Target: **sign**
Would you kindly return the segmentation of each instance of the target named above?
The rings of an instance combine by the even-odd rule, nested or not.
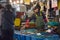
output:
[[[58,0],[58,9],[60,9],[60,0]]]
[[[31,0],[24,0],[24,4],[29,5],[30,5]]]
[[[52,2],[52,8],[57,7],[57,0],[51,0]]]

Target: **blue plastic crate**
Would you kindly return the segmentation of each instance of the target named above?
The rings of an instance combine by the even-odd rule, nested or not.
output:
[[[26,40],[26,35],[20,35],[20,39],[22,40]]]
[[[44,40],[46,38],[44,38],[32,37],[32,39],[30,40]]]
[[[20,40],[31,40],[31,36],[30,35],[18,34],[14,34],[14,39],[17,40],[15,39]]]
[[[31,36],[31,40],[44,40],[46,38],[42,35],[39,36],[35,34],[31,34],[33,35],[29,35]]]
[[[47,37],[46,36],[45,40],[59,40],[59,36],[57,35],[51,35]]]
[[[55,40],[51,37],[47,37],[47,38],[44,39],[46,40]]]
[[[31,40],[31,36],[30,35],[26,35],[26,40]]]
[[[16,40],[20,40],[20,35],[16,34],[14,34],[14,39]]]
[[[59,40],[59,35],[54,35],[51,37],[55,40]]]

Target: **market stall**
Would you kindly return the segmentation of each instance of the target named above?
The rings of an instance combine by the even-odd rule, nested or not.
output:
[[[36,0],[36,1],[32,1],[32,0],[23,0],[23,1],[22,0],[20,1],[17,0],[17,1],[12,1],[12,3],[11,3],[13,5],[13,7],[15,7],[16,8],[16,17],[14,23],[15,24],[15,29],[17,29],[17,30],[15,30],[14,39],[17,39],[17,40],[59,40],[59,35],[58,36],[56,32],[55,29],[57,29],[57,28],[60,25],[60,23],[55,20],[54,19],[56,15],[53,13],[53,11],[55,12],[56,10],[51,10],[51,12],[49,10],[50,9],[50,6],[52,6],[52,8],[54,8],[55,9],[56,7],[55,6],[57,6],[57,4],[56,5],[54,4],[55,2],[52,0],[52,2],[53,4],[49,6],[49,1],[45,1],[45,0],[39,0],[39,1]],[[50,17],[48,18],[49,12],[53,18]],[[47,21],[47,19],[49,20]],[[50,27],[48,27],[49,25]],[[31,5],[31,4],[33,4]],[[35,19],[35,18],[37,18]],[[48,22],[48,21],[50,21]],[[48,7],[47,6],[48,6]],[[37,14],[36,14],[37,13]],[[58,15],[58,14],[57,14]],[[54,16],[54,17],[53,16]],[[50,18],[50,19],[49,19]]]

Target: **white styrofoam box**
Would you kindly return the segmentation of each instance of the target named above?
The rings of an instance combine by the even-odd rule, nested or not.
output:
[[[24,5],[20,5],[20,12],[26,12],[26,6]]]
[[[21,12],[26,12],[26,6],[25,5],[13,4],[15,5],[11,5],[15,8],[16,8],[16,11]]]

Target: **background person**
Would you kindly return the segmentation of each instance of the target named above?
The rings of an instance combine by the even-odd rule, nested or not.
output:
[[[3,15],[3,20],[2,31],[3,36],[2,34],[3,37],[3,40],[13,40],[14,28],[13,24],[14,26],[14,21],[15,15],[13,9],[10,4],[7,4],[5,7]]]
[[[1,32],[2,24],[2,17],[3,11],[3,7],[0,3],[0,40],[2,40],[2,30]]]

